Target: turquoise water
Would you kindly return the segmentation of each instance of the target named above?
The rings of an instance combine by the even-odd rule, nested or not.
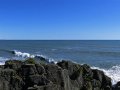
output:
[[[109,40],[111,41],[97,40],[92,40],[94,41],[88,40],[52,40],[35,40],[37,41],[31,40],[19,40],[21,41],[15,40],[1,40],[0,43],[0,61],[1,63],[8,59],[19,59],[23,58],[22,55],[14,55],[8,52],[9,51],[14,50],[18,51],[22,53],[27,53],[31,55],[42,55],[48,58],[50,58],[56,60],[56,61],[61,60],[69,60],[82,64],[86,63],[92,66],[94,66],[104,68],[109,68],[116,65],[120,65],[120,41],[115,41]]]

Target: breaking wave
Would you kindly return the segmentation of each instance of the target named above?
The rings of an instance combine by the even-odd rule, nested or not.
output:
[[[34,55],[29,53],[17,51],[18,50],[13,50],[15,51],[11,51],[11,53],[18,57],[27,58],[38,58],[39,59],[44,58],[45,61],[49,63],[57,63],[54,59],[50,58],[45,57],[47,56],[41,55]]]
[[[8,58],[2,57],[0,57],[0,65],[4,65],[6,60],[8,60]]]
[[[118,66],[113,66],[112,68],[108,69],[104,69],[97,67],[90,67],[93,69],[97,69],[103,71],[105,74],[106,75],[112,79],[112,83],[113,85],[117,83],[119,80],[120,82],[120,65],[116,65]]]
[[[13,52],[11,53],[19,57],[26,58],[34,58],[35,56],[25,52],[22,52],[15,50],[10,52]]]

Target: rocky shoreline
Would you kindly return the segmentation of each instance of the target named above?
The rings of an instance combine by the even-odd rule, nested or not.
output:
[[[107,76],[101,71],[96,69],[92,69],[86,64],[82,65],[74,63],[70,61],[61,61],[56,64],[52,63],[39,62],[39,63],[34,61],[33,59],[29,59],[25,61],[14,60],[10,60],[5,62],[5,65],[0,65],[0,90],[120,90],[120,83],[119,81],[116,85],[112,86],[111,79]]]

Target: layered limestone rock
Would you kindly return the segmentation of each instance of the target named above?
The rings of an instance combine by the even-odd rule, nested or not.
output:
[[[37,61],[37,63],[30,61],[25,62],[14,60],[5,62],[5,65],[0,66],[0,90],[113,90],[118,90],[119,83],[113,88],[111,83],[111,79],[105,75],[102,71],[97,70],[93,70],[87,65],[81,65],[68,61],[62,61],[57,63],[57,64],[39,63]]]

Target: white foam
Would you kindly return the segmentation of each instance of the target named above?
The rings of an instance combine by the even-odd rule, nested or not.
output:
[[[52,51],[56,51],[58,49],[51,49]]]
[[[46,58],[46,56],[42,55],[37,55],[39,54],[35,55],[29,53],[23,52],[22,52],[15,50],[14,52],[16,56],[26,58],[35,58],[35,56],[38,56]]]
[[[35,56],[28,53],[17,51],[15,50],[14,52],[16,56],[26,58],[34,58]]]
[[[6,63],[4,62],[0,62],[0,65],[4,65]]]
[[[8,60],[8,58],[0,57],[0,65],[4,65],[6,63],[4,62]]]
[[[34,56],[38,56],[39,58],[39,56],[44,58],[48,58],[46,56],[37,54],[37,55]]]
[[[52,63],[57,64],[57,61],[53,60],[55,59],[49,58],[49,63]]]
[[[103,71],[105,74],[106,75],[112,79],[112,83],[113,85],[117,83],[119,80],[120,82],[120,65],[116,66],[111,67],[113,68],[108,69],[104,69],[97,67],[92,67],[92,69],[97,69]]]
[[[57,63],[54,59],[50,58],[47,59],[47,57],[43,55],[40,55],[36,54],[38,55],[33,55],[28,53],[22,52],[15,50],[14,51],[15,55],[19,57],[26,58],[35,58],[36,56],[46,58],[44,59],[48,60],[49,63],[55,63],[56,64]]]

